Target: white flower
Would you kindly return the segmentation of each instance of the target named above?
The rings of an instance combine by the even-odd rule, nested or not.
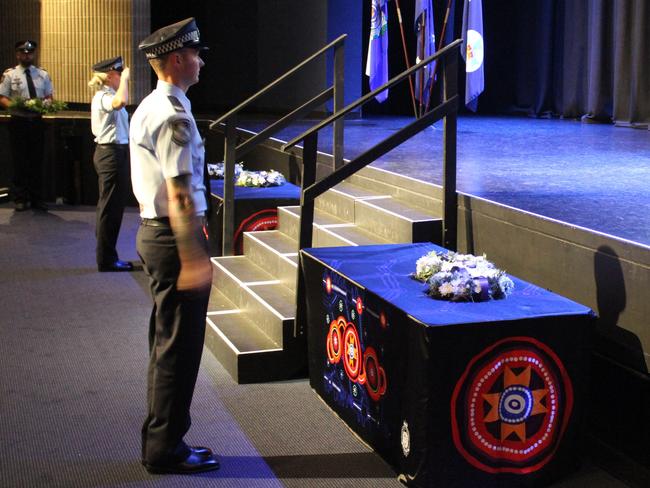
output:
[[[435,254],[430,253],[418,259],[416,263],[416,277],[421,280],[425,280],[434,274],[439,270],[441,262],[440,258]]]
[[[504,294],[506,296],[510,294],[514,288],[514,282],[508,277],[504,274],[504,275],[500,276],[498,280],[498,284],[500,288]]]
[[[454,293],[454,288],[452,284],[448,282],[444,282],[439,288],[439,291],[442,296],[451,295],[455,294]]]
[[[241,186],[246,186],[247,179],[247,175],[245,171],[242,171],[242,172],[237,179],[236,184],[236,185]]]
[[[428,283],[430,295],[452,300],[475,300],[477,295],[483,298],[488,294],[483,293],[490,290],[489,298],[504,298],[513,291],[514,283],[506,277],[504,272],[495,267],[485,256],[474,256],[470,254],[455,253],[450,251],[446,253],[430,252],[416,261],[416,267],[415,278]],[[483,289],[487,286],[487,290]]]

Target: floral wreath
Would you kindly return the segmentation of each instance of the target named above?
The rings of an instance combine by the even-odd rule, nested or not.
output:
[[[496,268],[494,264],[486,259],[486,255],[480,256],[450,252],[440,252],[432,251],[416,260],[416,270],[412,275],[412,277],[428,285],[427,293],[434,298],[452,301],[481,301],[505,298],[514,290],[514,284],[504,271]]]
[[[280,186],[286,183],[286,178],[279,172],[274,170],[264,171],[251,171],[243,169],[243,163],[237,163],[235,166],[235,186],[258,187]],[[208,164],[208,174],[218,179],[223,179],[225,171],[224,162]]]
[[[59,100],[34,98],[28,99],[21,97],[15,97],[11,99],[9,106],[10,109],[21,109],[43,114],[51,114],[67,109],[67,103]]]

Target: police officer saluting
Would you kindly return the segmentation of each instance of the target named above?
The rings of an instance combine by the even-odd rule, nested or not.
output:
[[[150,473],[193,473],[218,469],[219,464],[209,448],[188,446],[183,439],[190,426],[190,407],[203,347],[206,315],[212,275],[207,249],[207,241],[202,228],[207,205],[203,175],[205,150],[185,92],[198,81],[200,69],[204,64],[199,55],[202,48],[197,27],[193,17],[155,31],[139,44],[139,49],[144,51],[158,78],[156,89],[143,100],[132,117],[130,131],[131,174],[134,193],[140,205],[141,224],[137,236],[137,249],[148,277],[154,304],[149,323],[148,411],[142,430],[142,462]]]
[[[96,91],[91,104],[91,124],[96,144],[93,160],[98,177],[99,197],[97,205],[96,234],[97,241],[96,258],[99,271],[133,271],[133,265],[129,262],[118,260],[116,245],[128,193],[130,189],[128,140],[129,136],[128,114],[125,108],[128,102],[129,69],[124,67],[122,56],[100,61],[93,66],[93,76],[88,85]]]
[[[14,168],[13,187],[13,195],[16,211],[23,211],[31,207],[36,210],[47,211],[47,206],[44,202],[41,193],[44,127],[40,114],[24,109],[11,109],[10,135]],[[0,104],[8,109],[13,98],[51,100],[53,95],[52,81],[46,71],[33,65],[37,42],[30,40],[26,40],[15,43],[16,57],[19,63],[16,67],[8,69],[4,72],[0,84]]]

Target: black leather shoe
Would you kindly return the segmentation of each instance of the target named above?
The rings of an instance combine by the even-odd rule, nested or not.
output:
[[[14,205],[15,205],[15,211],[20,212],[24,211],[30,208],[29,202],[16,201]]]
[[[205,472],[219,469],[220,465],[216,458],[212,454],[206,455],[197,454],[196,450],[192,449],[190,455],[183,461],[177,463],[160,465],[154,464],[144,463],[145,468],[149,473],[156,474],[189,474]]]
[[[204,457],[205,458],[213,456],[213,452],[210,448],[202,446],[188,446],[191,451],[191,453],[193,453],[200,457]],[[148,464],[143,460],[141,461],[142,465],[146,466]]]
[[[190,446],[190,449],[197,455],[206,457],[213,456],[213,452],[210,448],[202,446]]]
[[[134,268],[132,263],[126,261],[116,260],[114,263],[106,265],[98,265],[98,272],[111,272],[128,271],[132,271]]]

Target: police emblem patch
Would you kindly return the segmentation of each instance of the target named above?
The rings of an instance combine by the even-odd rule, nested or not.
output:
[[[172,131],[172,141],[178,145],[183,146],[187,145],[191,139],[191,128],[189,120],[182,118],[171,121]]]

